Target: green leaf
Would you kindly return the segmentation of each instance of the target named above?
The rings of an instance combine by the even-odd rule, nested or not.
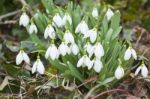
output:
[[[119,27],[115,29],[117,30],[114,30],[111,38],[112,38],[112,40],[116,38],[119,34],[121,31],[122,27],[121,26]]]
[[[52,14],[53,13],[54,3],[53,5],[53,0],[42,0],[42,2],[44,6],[48,12],[48,14]]]
[[[49,60],[53,67],[54,66],[55,67],[63,73],[67,70],[67,68],[66,64],[61,63],[59,60],[54,60],[54,61],[50,59]]]
[[[35,43],[37,51],[38,50],[46,50],[46,47],[43,41],[42,42],[36,34],[31,34],[30,37],[33,42],[34,43]]]
[[[75,66],[73,66],[68,60],[68,66],[71,72],[71,74],[74,78],[75,77],[82,82],[83,80],[83,78],[81,74]]]
[[[120,13],[121,12],[117,11],[114,13],[114,17],[113,15],[111,19],[111,24],[110,29],[111,27],[114,31],[115,30],[119,27],[120,21]]]
[[[43,33],[45,29],[44,25],[42,23],[39,18],[39,14],[37,12],[33,17],[34,21],[36,25],[40,31],[41,32]]]

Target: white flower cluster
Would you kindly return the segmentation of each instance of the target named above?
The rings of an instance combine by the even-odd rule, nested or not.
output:
[[[68,55],[72,53],[72,54],[77,55],[78,55],[80,51],[78,45],[75,40],[74,37],[74,35],[77,35],[79,34],[80,32],[83,36],[83,39],[90,39],[90,42],[87,43],[84,48],[85,48],[85,52],[89,54],[88,55],[86,54],[84,55],[78,60],[77,67],[83,67],[88,66],[86,67],[90,70],[93,67],[96,72],[100,72],[100,71],[103,66],[102,62],[101,61],[101,57],[104,56],[104,51],[103,47],[100,42],[96,42],[96,41],[98,34],[97,30],[96,28],[90,29],[89,28],[86,22],[87,21],[82,20],[77,26],[75,30],[75,33],[79,33],[78,34],[74,34],[67,30],[66,31],[63,36],[63,40],[59,46],[57,47],[54,43],[50,44],[50,45],[47,50],[45,55],[46,59],[50,58],[52,60],[58,59],[60,56],[61,55],[62,57],[68,54]],[[58,13],[53,17],[53,21],[51,26],[50,23],[46,28],[44,34],[45,39],[47,39],[49,37],[52,41],[56,39],[56,36],[57,34],[54,28],[61,28],[66,25],[67,21],[70,25],[72,24],[72,20],[71,16],[67,13],[68,14],[65,14],[63,18]],[[97,13],[99,12],[96,11],[92,12],[93,17],[98,17]],[[92,60],[91,61],[91,57],[94,55],[95,58]],[[98,9],[93,9],[96,10]]]
[[[26,13],[27,12],[23,12],[21,16],[19,21],[19,25],[22,26],[27,27],[28,26],[30,22],[30,18],[29,17]],[[29,27],[28,31],[30,34],[35,33],[39,32],[38,31],[37,27],[36,26],[32,21],[31,24]]]
[[[99,40],[98,39],[99,32],[97,28],[95,27],[94,26],[91,30],[88,26],[88,25],[84,19],[78,24],[74,32],[76,33],[74,34],[66,29],[65,33],[63,35],[62,42],[57,46],[54,41],[57,37],[56,28],[60,28],[60,29],[66,26],[66,24],[68,24],[72,25],[72,17],[68,14],[70,13],[65,13],[65,14],[62,19],[59,13],[56,13],[52,19],[52,24],[48,24],[48,25],[45,29],[44,34],[44,38],[47,39],[49,38],[52,42],[48,48],[45,54],[45,58],[47,59],[49,58],[53,61],[57,59],[59,59],[60,56],[64,57],[66,55],[71,55],[69,54],[78,55],[75,57],[80,57],[76,65],[77,65],[78,69],[80,67],[87,67],[89,71],[92,67],[95,71],[95,72],[99,73],[103,67],[102,58],[104,56],[105,52],[103,46]],[[36,72],[36,71],[40,73],[40,74],[44,74],[45,69],[43,64],[39,58],[37,58],[37,60],[34,64],[32,68],[32,73]],[[17,56],[16,59],[16,64],[19,65],[23,60],[27,63],[29,64],[30,62],[30,60],[26,53],[22,50],[21,50]],[[137,59],[137,55],[135,51],[132,47],[129,47],[125,52],[124,56],[124,60],[129,60],[132,56],[135,60]],[[85,40],[87,41],[83,48],[84,52],[85,53],[81,53],[76,40],[75,39],[75,35],[77,35],[80,34],[84,37],[82,38],[83,42]],[[29,20],[30,20],[27,14],[25,12],[21,15],[20,19],[19,24],[25,27],[27,27],[29,24]],[[120,63],[114,74],[117,79],[121,79],[124,75],[124,70]],[[140,70],[143,77],[145,77],[148,75],[148,71],[147,67],[143,64],[136,70],[135,75],[137,75],[138,74]],[[29,27],[29,32],[30,34],[39,32],[35,24],[34,25],[33,21]],[[105,15],[106,16],[108,21],[111,20],[111,19],[114,14],[112,10],[110,9],[108,9]],[[91,14],[94,17],[92,18],[98,19],[99,15],[98,10],[97,8],[93,8],[93,10]],[[88,38],[89,40],[89,41],[87,40]]]

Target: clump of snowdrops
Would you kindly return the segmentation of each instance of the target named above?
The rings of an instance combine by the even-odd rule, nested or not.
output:
[[[115,11],[111,8],[105,5],[99,5],[87,8],[88,9],[83,9],[78,5],[72,4],[74,3],[70,3],[64,7],[59,7],[53,4],[52,0],[42,0],[43,4],[45,8],[45,11],[37,11],[34,16],[29,17],[29,16],[26,10],[23,10],[21,17],[20,15],[19,25],[25,27],[28,32],[30,37],[30,41],[34,43],[36,48],[35,52],[38,52],[37,59],[31,61],[35,61],[34,63],[30,62],[30,58],[25,51],[22,46],[19,53],[16,58],[16,64],[19,65],[23,61],[28,64],[32,64],[32,73],[42,74],[41,75],[49,73],[55,75],[61,75],[64,79],[68,79],[70,82],[74,82],[76,84],[81,84],[85,80],[92,77],[96,76],[96,80],[89,82],[91,83],[84,86],[89,89],[98,84],[104,82],[108,82],[103,85],[109,84],[110,86],[116,83],[120,79],[129,74],[134,60],[137,60],[137,54],[132,45],[129,41],[123,40],[119,38],[119,34],[123,28],[120,25],[120,11]],[[135,75],[139,74],[140,70],[142,76],[146,78],[148,74],[148,70],[143,61],[140,66],[136,69]],[[49,63],[49,67],[45,67],[45,62],[41,60],[40,56],[44,56]],[[50,68],[54,68],[59,72],[54,73],[47,70]]]

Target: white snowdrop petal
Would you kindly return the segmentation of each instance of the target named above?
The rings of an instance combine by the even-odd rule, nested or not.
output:
[[[59,53],[57,47],[53,44],[51,47],[50,56],[52,60],[54,60],[58,58],[59,57]]]
[[[75,33],[79,33],[80,31],[80,29],[81,23],[79,23],[76,28],[75,31]]]
[[[77,67],[81,67],[83,65],[84,59],[83,57],[85,56],[82,57],[78,60]]]
[[[66,55],[68,50],[68,46],[63,43],[61,43],[61,44],[58,49],[59,49],[60,54],[63,56],[65,56]]]
[[[37,70],[40,74],[44,74],[45,70],[43,63],[39,60],[37,66]]]
[[[90,31],[90,39],[91,43],[94,43],[97,37],[97,33],[94,29],[91,33]]]
[[[24,12],[21,16],[19,22],[20,26],[24,26],[25,27],[29,24],[29,20],[30,20],[27,14]]]
[[[56,26],[57,24],[57,27],[62,27],[63,25],[63,20],[59,14],[58,13],[53,17],[53,21]]]
[[[28,56],[25,52],[22,53],[24,61],[29,64],[30,62],[30,60]]]
[[[141,73],[143,77],[147,77],[148,73],[148,70],[146,66],[144,66],[146,65],[142,66],[141,71]]]
[[[47,39],[48,37],[48,29],[50,28],[46,27],[44,34],[44,38]]]
[[[22,55],[21,50],[16,57],[16,63],[17,65],[22,64],[20,63],[24,60],[23,59]]]
[[[117,79],[121,79],[124,75],[124,71],[122,67],[118,66],[115,72],[115,76]]]
[[[92,46],[92,45],[88,43],[88,44],[85,45],[86,50],[89,56],[89,58],[93,55],[94,51],[94,46]]]
[[[97,8],[94,8],[92,12],[92,16],[97,19],[98,17],[98,12]]]
[[[136,60],[137,59],[137,55],[136,52],[132,47],[131,52],[131,53],[134,59]]]
[[[71,49],[72,53],[75,55],[77,55],[79,53],[79,49],[77,45],[78,44],[73,43],[75,44],[72,44]]]
[[[94,63],[94,67],[93,67],[96,72],[99,73],[101,70],[103,66],[102,62],[98,59],[96,59]]]
[[[37,33],[37,28],[35,24],[31,24],[29,28],[29,32],[30,34],[35,33]]]
[[[37,66],[37,61],[33,64],[32,69],[32,74],[36,72]]]
[[[70,43],[74,43],[74,39],[73,35],[69,32],[66,32],[64,35],[64,39],[67,44]]]
[[[88,65],[86,66],[88,66],[88,70],[90,70],[93,66],[94,61],[90,61]]]
[[[88,67],[88,69],[92,68],[93,63],[88,56],[85,56],[84,64]]]
[[[108,20],[112,19],[111,18],[114,14],[111,9],[108,9],[106,13],[107,19]]]
[[[56,35],[54,28],[50,25],[48,25],[45,30],[44,34],[44,38],[47,39],[49,37],[52,39],[54,39]]]
[[[71,26],[72,22],[72,19],[70,15],[69,14],[65,14],[65,16],[63,18],[63,25],[65,25],[67,21],[68,21]]]
[[[49,55],[50,57],[51,47],[49,47],[46,52],[45,54],[45,58],[48,59]]]
[[[140,73],[141,67],[140,65],[136,70],[135,72],[135,76],[138,75],[139,71]]]
[[[99,43],[95,46],[95,50],[94,53],[97,59],[98,57],[100,59],[103,55],[104,57],[104,51],[103,46]]]
[[[85,21],[82,21],[80,27],[80,31],[83,35],[87,35],[86,34],[89,29],[88,26]]]
[[[129,47],[125,52],[124,56],[124,60],[129,60],[131,58],[132,52],[131,54],[131,49]]]

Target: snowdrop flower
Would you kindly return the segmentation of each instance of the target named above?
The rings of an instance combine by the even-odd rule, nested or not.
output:
[[[97,37],[97,29],[95,28],[90,30],[87,32],[87,37],[91,37],[90,38],[91,43],[94,43]],[[86,37],[85,36],[85,38],[86,38]]]
[[[56,16],[53,17],[53,23],[58,27],[62,27],[63,25],[63,20],[59,14],[58,13],[54,15]]]
[[[98,74],[100,72],[103,67],[103,65],[101,61],[99,61],[101,60],[96,58],[94,61],[93,65],[94,63],[93,68]]]
[[[29,19],[30,20],[28,15],[24,12],[23,12],[21,16],[19,21],[19,25],[22,26],[26,27],[29,23]]]
[[[62,42],[59,47],[60,48],[58,48],[61,55],[64,56],[66,55],[69,49],[69,48],[66,43]]]
[[[16,64],[18,65],[22,63],[22,61],[24,61],[29,64],[30,62],[30,60],[27,54],[22,50],[20,50],[20,51],[16,57]]]
[[[30,34],[35,33],[39,32],[38,31],[36,25],[33,23],[32,22],[29,28],[29,32]]]
[[[132,47],[129,47],[125,52],[124,56],[124,60],[128,60],[132,57],[131,56],[136,60],[137,59],[137,55],[135,51]]]
[[[91,70],[91,68],[93,65],[93,61],[91,61],[89,57],[86,55],[82,56],[78,61],[77,66],[78,67],[84,66],[83,67],[87,66],[89,70],[90,68]]]
[[[98,12],[97,8],[94,8],[92,12],[92,16],[97,19],[98,17]]]
[[[67,44],[70,43],[74,43],[74,38],[72,34],[73,33],[71,33],[68,31],[66,31],[63,38],[64,40]]]
[[[54,44],[51,44],[49,48],[47,50],[45,56],[46,60],[49,56],[52,60],[54,60],[59,58],[59,52],[57,48]]]
[[[79,49],[77,45],[78,44],[73,43],[71,46],[71,50],[74,55],[77,55],[79,53]]]
[[[85,21],[81,21],[77,26],[75,32],[77,33],[81,32],[83,35],[87,35],[87,31],[89,30],[87,23]]]
[[[138,75],[138,74],[141,70],[141,74],[143,77],[147,77],[148,73],[148,70],[144,63],[143,63],[136,69],[135,74],[135,76]]]
[[[124,75],[124,69],[120,66],[119,65],[115,71],[115,76],[117,79],[121,79]]]
[[[63,25],[67,24],[65,23],[68,22],[69,22],[70,26],[72,23],[72,18],[71,17],[67,12],[63,18]]]
[[[93,46],[88,42],[85,46],[85,48],[90,58],[94,53],[94,46]]]
[[[56,35],[54,28],[50,25],[48,25],[45,30],[44,34],[44,38],[47,39],[49,37],[52,39],[54,39]]]
[[[98,58],[99,60],[103,55],[104,57],[104,50],[102,45],[100,44],[102,43],[97,43],[95,46],[94,53],[97,59]]]
[[[39,58],[38,58],[34,64],[33,63],[32,70],[32,74],[36,72],[36,71],[41,74],[44,74],[45,69],[43,64]]]
[[[114,14],[112,10],[110,9],[108,9],[106,13],[107,20],[110,20],[111,18]]]

